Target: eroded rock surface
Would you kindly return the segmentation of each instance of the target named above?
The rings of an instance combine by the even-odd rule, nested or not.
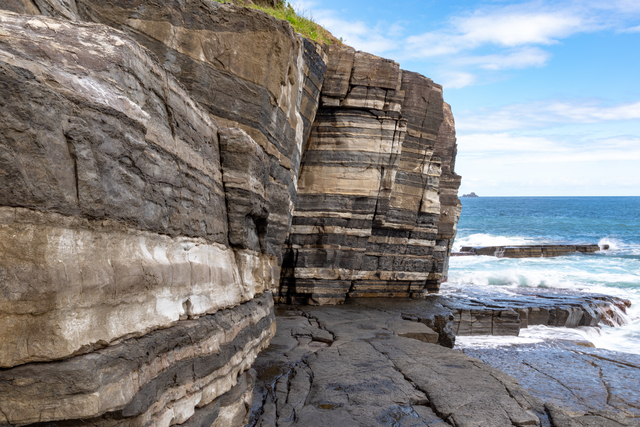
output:
[[[544,401],[554,426],[600,426],[605,427],[640,426],[640,397],[637,392],[637,384],[640,384],[640,356],[580,346],[567,342],[556,342],[544,344],[527,344],[489,349],[465,349],[464,352],[517,378],[520,384],[534,396]]]
[[[283,307],[278,309],[278,330],[269,348],[259,356],[254,365],[258,373],[251,426],[390,426],[519,426],[540,425],[540,417],[546,420],[543,406],[507,375],[461,353],[405,335],[407,325],[421,325],[426,334],[433,334],[424,325],[402,319],[401,312],[392,310],[383,311],[360,306],[347,305],[336,307]]]
[[[477,255],[494,256],[502,258],[530,258],[553,257],[571,254],[578,252],[581,253],[593,253],[602,250],[596,243],[589,245],[534,245],[512,246],[497,246],[475,247],[462,247],[460,252],[454,253],[455,256],[472,256]]]
[[[32,15],[39,15],[74,20],[78,20],[77,9],[75,0],[5,0],[0,7],[0,9],[6,10],[21,14]]]
[[[270,167],[263,149],[242,130],[223,128],[148,51],[126,34],[104,25],[0,12],[0,229],[0,343],[0,424],[46,423],[141,426],[209,422],[214,425],[242,425],[253,386],[249,370],[254,358],[273,336],[273,300],[271,292],[279,281],[279,244],[285,241],[281,217],[268,215],[272,204],[281,209],[283,191],[268,192]],[[242,164],[233,157],[240,153],[254,160]]]
[[[424,337],[435,333],[420,322],[430,314],[425,302],[396,299],[360,299],[337,307],[281,306],[277,308],[277,332],[270,347],[256,359],[257,378],[250,426],[445,426],[480,426],[615,427],[640,425],[636,388],[640,366],[637,355],[617,353],[562,342],[483,349],[469,348],[462,352],[445,348]],[[405,332],[413,324],[422,329],[421,335],[409,335]]]
[[[274,18],[260,11],[207,0],[151,2],[144,0],[76,0],[80,16],[86,20],[106,24],[124,31],[155,54],[162,65],[183,84],[192,98],[223,126],[242,129],[263,152],[267,175],[263,194],[270,218],[263,231],[268,251],[281,264],[281,246],[288,233],[295,199],[302,152],[316,114],[320,93],[326,70],[326,54],[321,46],[295,33],[288,23]],[[252,212],[246,216],[260,223],[262,214]],[[259,183],[264,177],[262,171],[258,176],[248,175]],[[256,224],[246,223],[248,231]]]
[[[461,182],[461,177],[455,173],[455,164],[457,149],[454,118],[449,104],[444,103],[444,119],[440,127],[435,145],[434,156],[439,157],[442,163],[441,173],[439,183],[440,215],[438,221],[438,233],[436,243],[438,251],[434,251],[434,259],[435,267],[429,279],[430,289],[437,289],[441,281],[445,279],[448,271],[449,258],[457,231],[457,225],[461,211],[461,203],[457,195]]]
[[[91,353],[45,364],[28,364],[0,371],[0,405],[1,423],[25,425],[33,423],[77,420],[76,424],[83,424],[85,419],[90,419],[93,425],[114,425],[143,426],[151,423],[163,425],[182,424],[193,415],[195,409],[211,404],[214,400],[230,390],[236,383],[236,378],[250,367],[258,353],[267,345],[275,330],[272,295],[266,294],[245,304],[194,320],[181,321],[171,328],[156,331],[139,338],[130,339]]]
[[[131,334],[138,335],[170,325],[182,316],[197,316],[242,303],[271,288],[278,282],[277,258],[256,247],[242,247],[239,253],[229,247],[227,233],[233,218],[227,220],[227,205],[236,208],[226,195],[221,172],[217,124],[190,97],[176,81],[130,38],[108,27],[2,13],[0,22],[6,35],[0,42],[2,75],[2,170],[0,200],[2,207],[3,324],[0,363],[2,367],[69,356]]]
[[[615,297],[599,294],[572,292],[568,290],[542,289],[522,289],[510,290],[510,294],[493,292],[489,293],[478,288],[474,290],[469,289],[461,290],[460,294],[453,292],[445,296],[429,296],[430,304],[440,304],[450,310],[454,316],[451,328],[456,335],[518,335],[521,328],[538,325],[573,328],[581,326],[596,326],[603,324],[610,326],[617,326],[625,323],[624,314],[631,301]]]

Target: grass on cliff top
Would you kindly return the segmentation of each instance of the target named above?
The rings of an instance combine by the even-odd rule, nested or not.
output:
[[[295,31],[305,37],[314,41],[329,44],[342,44],[342,40],[337,39],[329,32],[321,26],[313,21],[312,17],[305,17],[302,12],[297,11],[287,2],[278,0],[270,1],[250,0],[246,2],[242,1],[216,0],[222,3],[227,2],[232,2],[247,7],[260,10],[278,19],[285,20],[289,22]],[[263,3],[272,3],[276,6],[267,5]]]
[[[261,10],[278,19],[285,20],[291,24],[294,30],[305,37],[317,42],[322,42],[327,44],[340,43],[335,37],[321,26],[314,22],[312,17],[306,17],[296,11],[289,3],[274,7],[258,5],[255,4],[246,6]]]

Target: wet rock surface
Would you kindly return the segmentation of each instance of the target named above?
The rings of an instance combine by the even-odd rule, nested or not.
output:
[[[512,289],[507,293],[495,294],[477,288],[428,297],[432,303],[440,304],[452,311],[454,318],[452,329],[456,335],[518,335],[520,329],[535,325],[541,325],[573,328],[581,326],[594,326],[605,324],[610,326],[619,325],[624,321],[622,316],[631,301],[606,295],[551,289]]]
[[[386,311],[349,304],[344,306],[328,307],[279,306],[277,319],[278,331],[270,347],[259,356],[254,366],[258,370],[251,426],[297,425],[302,426],[449,426],[515,426],[540,425],[536,411],[543,408],[523,390],[514,379],[457,351],[405,336],[406,328],[413,322],[402,319],[401,312],[391,309]],[[425,326],[424,333],[431,334]]]
[[[623,315],[630,301],[611,296],[550,289],[520,290],[511,290],[510,293],[490,294],[479,288],[475,290],[466,289],[463,291],[449,292],[445,295],[429,295],[422,299],[415,299],[365,298],[357,300],[348,300],[349,305],[357,305],[385,311],[389,310],[401,313],[403,318],[423,323],[439,334],[438,343],[446,347],[453,348],[456,336],[486,335],[505,336],[518,336],[521,329],[536,325],[554,326],[573,328],[581,326],[597,326],[604,323],[609,326],[620,325],[625,321]]]
[[[257,377],[250,426],[323,426],[328,425],[379,426],[527,426],[571,427],[602,426],[638,426],[637,386],[638,357],[575,345],[534,347],[517,346],[495,350],[465,349],[465,354],[433,343],[453,346],[455,337],[450,328],[455,317],[447,305],[447,297],[419,300],[380,298],[348,299],[345,305],[332,307],[276,306],[278,330],[271,346],[256,359]],[[425,325],[440,325],[440,334]],[[565,297],[577,301],[579,296]]]
[[[554,425],[581,426],[640,426],[640,396],[637,391],[640,380],[640,356],[636,355],[586,347],[574,343],[561,341],[541,344],[522,344],[492,348],[467,348],[463,350],[465,354],[478,358],[487,364],[493,366],[518,379],[520,385],[537,398],[543,400]]]
[[[591,244],[589,245],[534,245],[512,246],[461,247],[460,252],[452,253],[452,256],[468,256],[479,255],[494,256],[504,258],[526,258],[553,257],[571,254],[576,252],[583,253],[593,253],[601,250],[598,244]]]

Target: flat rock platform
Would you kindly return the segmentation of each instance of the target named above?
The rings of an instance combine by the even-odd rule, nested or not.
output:
[[[464,353],[478,359],[515,377],[524,388],[534,396],[544,401],[551,411],[560,406],[569,414],[576,416],[575,425],[614,426],[617,419],[619,424],[637,422],[640,417],[640,355],[616,352],[603,349],[590,348],[575,342],[559,341],[537,344],[519,344],[495,348],[465,349]],[[559,417],[569,422],[565,414]],[[598,415],[606,420],[598,419]]]
[[[452,252],[450,256],[475,256],[479,255],[492,256],[506,258],[518,258],[551,257],[566,255],[578,252],[581,253],[594,253],[601,250],[600,246],[596,244],[590,244],[588,245],[532,245],[510,246],[487,246],[469,247],[471,246],[462,247],[459,252]],[[601,248],[606,250],[606,247]]]
[[[274,427],[279,426],[382,426],[493,427],[516,426],[579,427],[597,426],[604,427],[639,426],[638,381],[639,365],[635,357],[614,359],[605,363],[592,349],[576,346],[578,350],[560,354],[538,348],[537,362],[549,366],[537,368],[540,372],[533,375],[527,361],[520,358],[515,348],[502,357],[500,353],[463,352],[436,344],[442,335],[426,325],[453,316],[443,304],[422,300],[377,299],[348,300],[345,305],[320,307],[282,305],[277,307],[277,332],[269,348],[260,354],[254,366],[257,372],[250,426]],[[536,381],[555,365],[557,371],[567,371],[572,381],[567,381],[559,374],[538,386]],[[585,398],[594,383],[597,396]],[[546,383],[554,384],[547,394]],[[527,376],[518,374],[526,369]]]

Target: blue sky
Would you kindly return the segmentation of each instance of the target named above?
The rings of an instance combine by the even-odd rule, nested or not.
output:
[[[524,1],[459,1],[299,0],[291,3],[353,47],[394,60],[404,69],[420,72],[444,86],[445,100],[451,104],[456,121],[459,147],[456,171],[463,176],[461,194],[473,191],[482,196],[640,196],[640,0]]]

